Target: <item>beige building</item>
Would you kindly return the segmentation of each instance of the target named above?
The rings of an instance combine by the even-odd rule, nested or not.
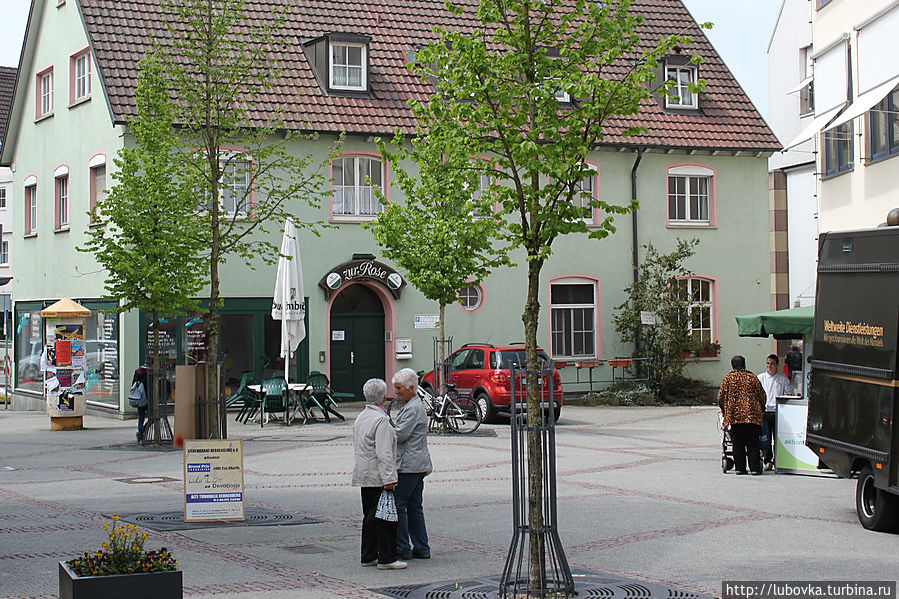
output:
[[[797,138],[786,144],[789,149],[811,138],[816,153],[819,231],[839,230],[873,227],[883,223],[889,210],[899,206],[899,174],[890,159],[899,154],[899,66],[893,58],[894,38],[899,29],[899,0],[811,0],[812,8],[813,51],[812,55],[814,120]]]

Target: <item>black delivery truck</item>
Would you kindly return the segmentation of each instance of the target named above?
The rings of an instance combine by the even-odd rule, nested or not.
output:
[[[895,532],[899,523],[899,393],[899,377],[897,373],[897,327],[899,323],[899,225],[874,229],[824,233],[820,235],[814,336],[812,352],[807,444],[829,468],[841,477],[857,476],[856,507],[859,520],[866,529]]]

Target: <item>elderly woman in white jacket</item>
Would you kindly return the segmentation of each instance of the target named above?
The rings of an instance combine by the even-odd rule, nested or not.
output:
[[[383,490],[393,491],[397,481],[396,454],[396,433],[391,425],[385,404],[387,385],[382,379],[370,379],[363,385],[363,392],[366,402],[365,408],[356,419],[354,425],[354,467],[352,477],[352,485],[360,486],[363,512],[361,551],[362,566],[375,566],[383,570],[407,568],[407,564],[396,558],[397,523],[384,521],[375,517],[379,499]]]

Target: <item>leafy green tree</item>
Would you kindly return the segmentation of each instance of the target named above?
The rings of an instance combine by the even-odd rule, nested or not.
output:
[[[160,315],[176,314],[196,307],[194,297],[203,286],[203,262],[196,250],[195,240],[199,233],[195,219],[196,201],[192,190],[180,180],[176,167],[177,139],[174,133],[174,118],[159,57],[150,55],[141,62],[136,95],[137,115],[127,125],[132,144],[122,148],[114,160],[117,169],[111,173],[113,184],[105,198],[97,202],[91,213],[91,219],[100,225],[88,229],[88,240],[80,250],[92,252],[107,274],[105,285],[109,296],[118,300],[117,312],[138,309],[152,314],[151,370],[158,374],[160,367],[158,336]],[[157,385],[150,385],[150,426],[159,426]]]
[[[640,101],[649,97],[659,62],[675,45],[687,45],[690,39],[680,35],[666,37],[653,44],[642,43],[635,31],[643,18],[631,11],[631,1],[597,2],[582,0],[480,0],[475,9],[449,3],[447,8],[474,21],[473,30],[438,30],[439,39],[417,53],[413,69],[435,83],[438,91],[428,101],[411,103],[422,131],[436,147],[451,148],[470,157],[469,167],[483,173],[496,182],[492,190],[503,226],[497,235],[503,250],[521,250],[526,258],[527,293],[522,317],[528,370],[538,370],[537,339],[541,269],[552,254],[552,245],[559,236],[578,232],[599,240],[614,231],[613,217],[627,212],[632,207],[582,197],[581,183],[591,172],[584,158],[603,137],[605,124],[612,116],[637,114]],[[541,437],[534,427],[542,419],[536,373],[528,379],[528,410],[529,526],[534,530],[543,529],[542,458],[544,451]],[[545,548],[534,542],[530,548],[530,590],[541,588]],[[583,208],[577,198],[605,215],[599,227],[587,229]],[[637,133],[638,128],[627,128],[625,134]],[[435,152],[428,159],[443,160]]]
[[[634,357],[646,358],[645,365],[649,379],[649,385],[659,399],[665,399],[670,388],[683,379],[684,355],[696,349],[690,334],[690,300],[686,286],[678,283],[678,278],[690,273],[684,263],[694,255],[698,240],[678,240],[676,248],[667,254],[660,253],[651,243],[644,246],[645,256],[639,268],[638,280],[626,288],[627,300],[615,308],[614,324],[622,342],[628,343],[640,340],[639,349],[635,348]],[[642,325],[641,312],[655,313],[656,325]]]
[[[269,109],[264,98],[282,78],[279,58],[296,39],[285,32],[286,3],[279,13],[260,19],[247,17],[246,0],[164,0],[173,17],[167,20],[168,37],[156,41],[157,49],[171,57],[166,63],[165,75],[174,99],[175,119],[180,128],[182,170],[180,176],[191,185],[202,202],[196,215],[201,231],[194,249],[202,253],[208,269],[209,306],[207,316],[209,368],[207,396],[218,400],[211,403],[205,422],[220,423],[224,412],[224,400],[219,394],[215,364],[219,351],[220,305],[220,267],[228,258],[235,258],[252,265],[254,258],[273,265],[279,250],[264,233],[273,225],[280,227],[290,213],[297,211],[297,202],[319,208],[326,179],[312,155],[296,155],[295,144],[309,137],[293,133],[285,124],[286,114],[280,109]],[[297,227],[315,231],[322,222],[297,221]],[[222,430],[208,430],[209,437],[220,437]],[[264,120],[260,121],[258,106],[266,106]]]
[[[382,142],[380,149],[384,158],[394,164],[409,159],[421,167],[415,178],[402,168],[396,170],[397,184],[405,192],[406,204],[384,203],[384,211],[368,227],[386,255],[405,271],[407,278],[425,297],[439,304],[440,339],[445,340],[445,308],[458,300],[459,291],[473,282],[480,282],[496,267],[510,263],[506,254],[495,250],[493,245],[500,223],[492,217],[492,200],[488,190],[480,190],[480,172],[469,167],[469,157],[454,148],[434,145],[430,136],[422,136],[413,140],[410,147],[391,153]],[[441,343],[441,354],[435,357],[442,362],[445,357]]]

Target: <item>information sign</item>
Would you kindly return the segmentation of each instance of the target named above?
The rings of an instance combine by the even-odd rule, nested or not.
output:
[[[185,522],[216,521],[228,520],[235,521],[243,521],[245,517],[242,440],[184,440],[184,450]]]
[[[413,323],[415,329],[439,329],[439,315],[435,314],[417,314],[412,317],[414,318]]]

